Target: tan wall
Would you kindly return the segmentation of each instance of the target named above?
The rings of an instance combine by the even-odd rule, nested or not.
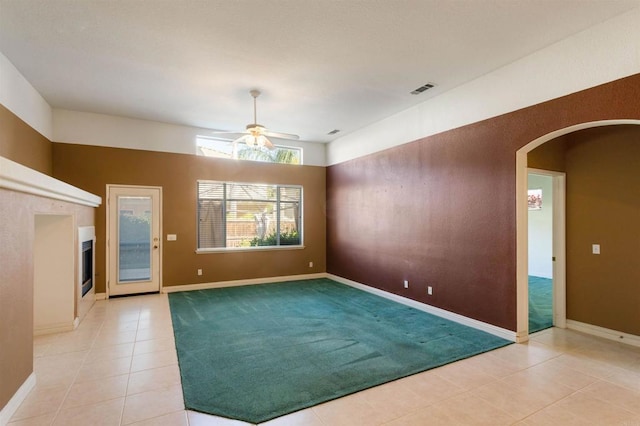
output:
[[[565,172],[566,167],[565,160],[567,140],[567,136],[565,135],[547,142],[531,151],[527,155],[527,165],[529,168],[533,168],[561,172]]]
[[[640,126],[617,126],[613,127],[591,129],[571,134],[566,154],[567,190],[567,317],[574,320],[640,336]],[[595,255],[591,253],[592,244],[601,244],[601,255]]]
[[[93,225],[93,208],[43,198],[4,189],[0,189],[0,254],[0,407],[4,406],[33,371],[33,254],[33,248],[36,214],[70,215],[74,217],[76,227]]]
[[[0,156],[4,157],[11,160],[48,175],[52,175],[52,145],[50,141],[35,130],[2,105],[0,105]]]
[[[118,184],[159,186],[163,188],[163,286],[167,286],[325,272],[325,168],[312,166],[296,166],[226,160],[179,154],[54,143],[54,177],[106,198],[106,184]],[[196,183],[197,179],[282,184],[298,184],[304,187],[304,249],[274,250],[204,254],[196,254]],[[96,250],[96,292],[105,292],[105,206],[105,202],[96,212],[97,245]],[[177,234],[177,241],[166,242],[166,234]],[[197,276],[197,269],[203,269],[203,276]],[[307,267],[310,261],[314,262],[314,268]]]

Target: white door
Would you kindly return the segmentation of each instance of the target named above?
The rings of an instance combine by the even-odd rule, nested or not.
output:
[[[160,291],[161,269],[161,188],[133,186],[107,185],[107,296],[155,292]]]

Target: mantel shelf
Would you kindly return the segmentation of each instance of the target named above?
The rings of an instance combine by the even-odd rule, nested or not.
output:
[[[0,188],[3,188],[16,191],[69,202],[92,207],[98,207],[102,202],[102,198],[98,196],[51,177],[47,175],[0,156]]]

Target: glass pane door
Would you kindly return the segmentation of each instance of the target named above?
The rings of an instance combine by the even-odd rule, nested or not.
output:
[[[145,196],[118,196],[118,283],[142,281],[149,281],[151,277],[151,248],[152,198]]]
[[[112,185],[107,185],[107,290],[107,296],[147,293],[160,291],[161,285],[161,258],[162,248],[160,239],[161,233],[161,204],[162,192],[161,188],[155,187]]]

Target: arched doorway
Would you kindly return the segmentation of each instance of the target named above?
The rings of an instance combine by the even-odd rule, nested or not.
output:
[[[527,163],[527,154],[534,149],[547,142],[564,135],[581,130],[596,127],[620,125],[640,125],[640,120],[605,120],[578,124],[554,131],[536,139],[519,149],[516,153],[516,255],[517,265],[516,269],[517,319],[516,341],[521,342],[528,341],[528,321],[529,317],[528,308],[528,218],[527,195],[528,180]],[[560,295],[561,300],[564,296],[564,264],[558,264],[558,273],[562,275],[559,280],[559,288],[555,289],[554,296]],[[553,308],[563,312],[554,312],[554,316],[560,319],[558,326],[563,325],[564,306],[564,301]]]

